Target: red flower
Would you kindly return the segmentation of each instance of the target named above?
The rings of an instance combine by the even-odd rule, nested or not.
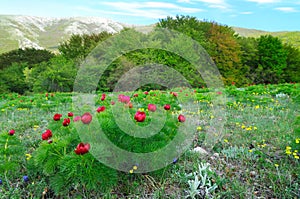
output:
[[[216,92],[218,95],[221,95],[222,93],[223,92],[220,91]]]
[[[147,95],[149,94],[148,91],[145,91],[144,94]]]
[[[80,143],[79,143],[74,151],[77,155],[82,155],[88,152],[90,148],[90,144],[86,143],[88,144]]]
[[[134,97],[138,97],[138,94],[137,93],[132,96]]]
[[[42,135],[42,140],[47,140],[52,137],[52,133],[51,130],[47,129]]]
[[[70,123],[70,118],[65,118],[63,121],[63,126],[68,126]]]
[[[96,111],[99,113],[105,111],[105,106],[100,106],[102,107],[98,107]]]
[[[185,122],[186,119],[184,115],[180,114],[178,117],[178,121],[181,122]]]
[[[125,106],[129,108],[133,108],[133,104],[130,102],[125,105]]]
[[[179,95],[175,92],[171,92],[171,94],[175,97],[177,97]]]
[[[50,95],[47,93],[46,92],[45,97],[48,97]]]
[[[152,104],[148,104],[148,110],[152,112],[155,112],[156,110],[156,105]]]
[[[137,111],[134,117],[134,119],[138,122],[142,122],[146,119],[146,115],[145,112],[143,112]]]
[[[55,114],[53,117],[53,118],[55,121],[59,121],[62,116],[62,114]]]
[[[75,115],[71,112],[69,112],[68,115],[68,117],[73,117]]]
[[[121,93],[118,97],[118,101],[119,101],[126,104],[130,102],[130,96],[126,96],[122,94]]]
[[[102,94],[101,101],[104,101],[106,97],[106,94]]]
[[[11,136],[15,134],[15,130],[13,129],[12,128],[9,132],[9,136],[10,134]]]
[[[164,109],[166,110],[170,110],[171,106],[169,104],[165,104],[167,105],[164,105]]]
[[[111,105],[114,105],[116,103],[113,101],[111,101]]]
[[[75,116],[73,120],[75,122],[79,121],[80,119],[81,121],[81,116]]]
[[[87,124],[89,124],[92,120],[92,115],[88,112],[84,113],[81,117],[81,119],[82,123]]]

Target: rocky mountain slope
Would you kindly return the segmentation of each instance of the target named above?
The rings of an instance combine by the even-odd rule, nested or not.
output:
[[[108,19],[95,17],[85,17],[63,18],[48,18],[28,16],[6,16],[2,15],[0,18],[0,53],[12,50],[13,49],[20,48],[33,47],[39,49],[43,49],[43,48],[52,50],[57,48],[60,42],[64,41],[69,38],[73,34],[85,34],[98,33],[103,31],[107,31],[113,33],[117,32],[124,28],[125,25]]]

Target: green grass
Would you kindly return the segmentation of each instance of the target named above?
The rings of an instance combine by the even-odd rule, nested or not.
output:
[[[300,122],[299,105],[300,84],[283,84],[281,85],[259,85],[238,89],[233,86],[227,88],[220,93],[206,89],[191,90],[187,89],[175,89],[183,103],[190,99],[199,106],[199,111],[189,112],[178,107],[173,110],[174,118],[180,112],[185,112],[187,119],[197,117],[197,129],[194,129],[195,135],[193,143],[189,150],[180,156],[177,162],[157,171],[146,173],[134,173],[117,171],[117,178],[114,184],[107,189],[88,188],[85,183],[75,183],[76,174],[74,178],[74,183],[64,192],[56,193],[55,188],[58,181],[46,175],[41,170],[30,163],[36,159],[36,151],[40,150],[41,142],[41,134],[46,128],[51,128],[54,134],[61,134],[53,137],[54,143],[60,144],[59,139],[64,140],[66,132],[73,132],[73,122],[67,130],[58,123],[53,122],[53,113],[61,113],[65,116],[72,109],[72,93],[55,93],[53,97],[46,98],[44,93],[25,96],[20,96],[16,94],[8,94],[0,96],[0,126],[1,130],[0,135],[4,140],[0,139],[0,148],[4,149],[7,138],[13,138],[7,136],[9,129],[16,129],[14,138],[21,141],[20,150],[12,152],[10,161],[19,163],[20,167],[16,167],[13,171],[8,168],[0,171],[0,179],[4,182],[0,187],[0,198],[41,198],[44,194],[44,198],[183,198],[198,192],[198,198],[204,197],[209,198],[300,198],[300,167],[298,158],[300,149]],[[161,107],[170,99],[175,107],[177,103],[169,92],[151,91],[149,96],[145,96],[140,90],[139,97],[132,100],[133,108],[129,110],[133,114],[139,108],[143,108],[148,103],[152,102]],[[96,101],[97,105],[104,105],[108,108],[106,114],[99,113],[97,117],[100,121],[104,117],[110,117],[109,110],[110,100],[118,94],[108,94],[106,101]],[[193,148],[199,146],[204,148],[209,154],[203,155],[193,152]],[[71,160],[76,161],[78,157],[71,151],[67,158],[74,157],[64,164],[72,166]],[[139,141],[122,138],[131,143],[129,148],[136,144],[135,150],[139,149]],[[116,131],[110,135],[114,143],[118,142],[117,136],[123,133]],[[91,155],[85,154],[82,160],[89,164],[89,160],[94,161]],[[106,129],[116,128],[114,122],[107,122]],[[217,188],[206,194],[205,190],[213,186],[217,184]],[[196,177],[201,181],[194,191],[191,186],[196,184]],[[171,126],[177,122],[169,120],[164,128]],[[29,182],[23,182],[23,175],[29,176]],[[65,174],[65,170],[57,170],[55,174]],[[31,154],[32,158],[27,160],[25,154]],[[213,147],[208,143],[213,140],[215,142]],[[79,173],[85,170],[75,169]],[[100,167],[98,163],[92,168]],[[124,149],[124,142],[120,142]],[[2,154],[0,160],[4,161]]]

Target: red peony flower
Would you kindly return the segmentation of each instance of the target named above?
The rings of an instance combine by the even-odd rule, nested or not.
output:
[[[63,121],[63,126],[69,126],[70,122],[70,118],[65,118]]]
[[[118,101],[119,101],[126,104],[130,102],[130,96],[126,96],[122,94],[121,93],[118,97]]]
[[[156,105],[152,104],[148,104],[148,110],[152,112],[155,112],[156,110]]]
[[[92,115],[88,112],[84,113],[81,117],[81,119],[82,123],[87,124],[89,124],[92,120]]]
[[[75,115],[71,112],[69,112],[68,115],[68,117],[73,117]]]
[[[99,113],[105,111],[106,107],[105,109],[105,106],[100,106],[102,107],[98,107],[96,111]]]
[[[12,128],[9,132],[9,136],[10,134],[11,136],[15,134],[15,130],[13,129]]]
[[[125,105],[125,106],[129,108],[133,108],[133,104],[130,102]]]
[[[134,97],[138,97],[138,94],[137,93],[132,96]]]
[[[75,116],[73,120],[75,122],[79,121],[80,119],[81,121],[81,116]]]
[[[177,97],[179,95],[175,92],[171,92],[171,94],[175,97]]]
[[[184,115],[180,114],[178,117],[178,121],[181,122],[185,122],[186,119]]]
[[[147,91],[145,91],[144,94],[147,95],[150,93]]]
[[[82,155],[88,152],[90,148],[90,144],[86,143],[88,144],[80,143],[79,143],[74,151],[77,155]]]
[[[47,140],[52,137],[52,133],[51,130],[47,129],[42,135],[42,140]]]
[[[101,101],[104,101],[106,97],[106,94],[102,94]]]
[[[53,118],[55,121],[59,121],[62,116],[62,114],[55,114],[53,117]]]
[[[134,117],[134,119],[138,122],[142,122],[146,119],[146,115],[145,112],[143,112],[137,111]]]
[[[165,104],[167,105],[164,105],[164,109],[166,110],[170,110],[171,106],[169,104]]]

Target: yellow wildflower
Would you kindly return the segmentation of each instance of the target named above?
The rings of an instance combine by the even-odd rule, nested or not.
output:
[[[200,127],[199,125],[197,128],[198,131],[201,131],[202,129],[201,125]]]
[[[26,158],[26,160],[30,160],[32,156],[30,155],[32,154],[25,154]]]
[[[226,139],[224,139],[224,142],[226,143],[230,142]]]
[[[275,167],[279,167],[279,165],[278,164],[274,164]]]
[[[286,154],[289,155],[292,153],[291,151],[287,150],[286,149]]]
[[[297,155],[293,157],[296,159],[299,159],[299,156]]]
[[[132,169],[128,172],[131,174],[134,172]]]
[[[137,170],[139,168],[137,166],[133,166],[133,170]]]

